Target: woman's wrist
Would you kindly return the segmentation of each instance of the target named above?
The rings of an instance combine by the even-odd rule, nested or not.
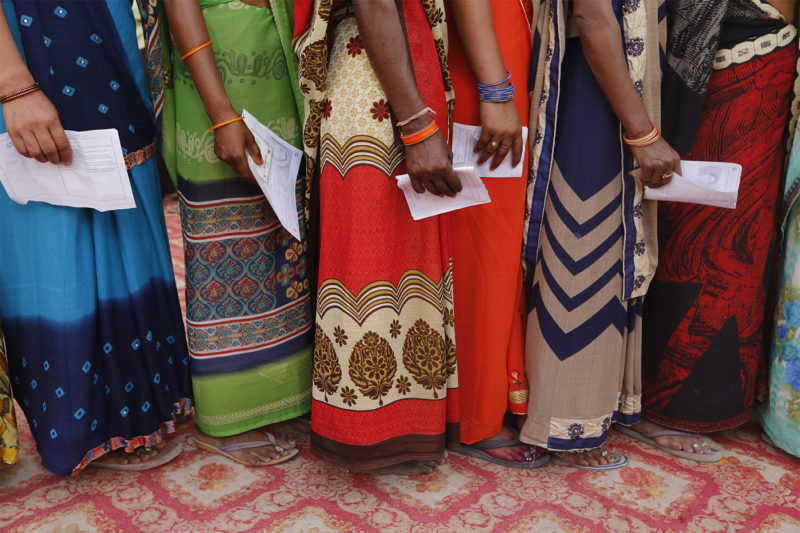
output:
[[[400,127],[401,134],[405,135],[409,135],[422,130],[430,124],[433,119],[432,114],[426,114],[416,118],[407,123]]]
[[[634,121],[630,124],[624,124],[623,126],[628,138],[635,139],[647,136],[653,129],[653,124],[646,116],[643,120],[641,119]]]
[[[236,110],[235,110],[226,96],[224,101],[209,105],[206,106],[206,112],[213,125],[241,116]]]
[[[35,83],[34,78],[26,68],[22,69],[11,69],[8,71],[3,71],[2,76],[0,76],[0,94],[6,94],[21,88],[29,86]]]

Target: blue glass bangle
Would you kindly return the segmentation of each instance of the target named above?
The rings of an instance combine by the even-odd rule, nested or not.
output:
[[[515,89],[513,84],[509,83],[508,86],[500,88],[490,88],[478,87],[478,92],[479,100],[484,102],[501,103],[512,101],[515,96]]]
[[[512,101],[515,95],[515,89],[513,83],[509,83],[509,85],[504,87],[497,87],[497,86],[510,80],[511,73],[507,71],[507,76],[503,79],[495,83],[489,84],[485,84],[477,83],[479,100],[486,102],[497,103],[502,103]]]
[[[510,80],[511,75],[510,71],[506,71],[507,75],[505,78],[497,82],[490,84],[485,84],[477,83],[478,88],[489,88],[494,87],[503,83]]]

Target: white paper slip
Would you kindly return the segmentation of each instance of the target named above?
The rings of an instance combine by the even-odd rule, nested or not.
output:
[[[732,209],[736,207],[742,167],[736,163],[691,161],[681,161],[682,175],[674,174],[670,183],[658,188],[645,187],[644,198],[650,200],[672,201],[676,202],[700,204]]]
[[[492,157],[481,165],[476,165],[480,154],[474,153],[474,147],[481,134],[481,127],[454,123],[453,128],[452,150],[455,164],[466,164],[475,166],[477,175],[484,178],[516,178],[522,176],[525,153],[516,167],[512,167],[512,155],[510,151],[502,163],[495,170],[491,170]],[[523,149],[527,148],[528,127],[522,127]]]
[[[299,241],[301,237],[298,210],[295,193],[298,173],[302,159],[303,152],[282,139],[266,126],[260,122],[251,114],[247,110],[243,110],[244,122],[253,134],[261,152],[263,164],[258,167],[248,153],[248,164],[259,185],[277,217],[285,229]]]
[[[73,161],[71,166],[42,163],[19,154],[7,133],[0,134],[0,182],[8,195],[15,202],[23,205],[33,200],[50,204],[73,207],[91,208],[101,211],[136,208],[118,134],[116,129],[84,131],[66,131],[73,155]]]
[[[409,176],[405,174],[396,176],[397,184],[404,194],[413,219],[418,220],[472,206],[492,202],[485,186],[477,175],[473,166],[465,165],[455,165],[454,168],[462,184],[462,190],[454,197],[439,197],[427,191],[421,194],[414,191]]]

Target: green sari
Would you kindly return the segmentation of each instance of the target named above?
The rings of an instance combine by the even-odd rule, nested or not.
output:
[[[202,431],[212,436],[228,436],[298,416],[310,409],[312,304],[310,298],[305,236],[299,243],[281,225],[260,190],[215,156],[212,126],[187,69],[173,45],[166,61],[163,143],[165,161],[179,193],[186,264],[187,327],[196,410],[195,422]],[[271,0],[269,8],[258,8],[238,1],[200,0],[217,65],[226,92],[237,112],[245,109],[287,141],[300,148],[302,105],[295,57],[291,49],[292,1]],[[302,186],[297,187],[298,211],[301,205]]]

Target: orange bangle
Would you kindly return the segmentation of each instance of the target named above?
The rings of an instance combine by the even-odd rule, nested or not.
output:
[[[180,58],[181,61],[185,61],[186,59],[204,48],[208,47],[209,46],[214,42],[210,40],[200,45],[194,49],[182,55]]]
[[[400,138],[404,145],[408,146],[419,143],[434,135],[440,129],[434,120],[432,120],[430,124],[423,129],[413,134],[407,135],[400,134]]]
[[[624,133],[622,136],[624,142],[630,146],[639,147],[649,146],[649,145],[653,144],[661,138],[661,134],[657,126],[653,123],[653,129],[646,135],[642,137],[634,139],[629,139]]]
[[[217,129],[235,122],[239,121],[244,120],[244,117],[240,116],[230,120],[214,125],[209,128],[209,131],[213,131]]]

